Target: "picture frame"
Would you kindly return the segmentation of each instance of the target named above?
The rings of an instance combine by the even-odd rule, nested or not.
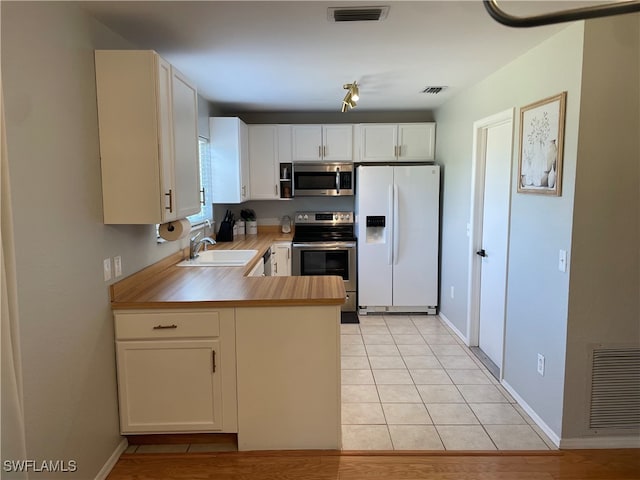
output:
[[[520,108],[519,152],[518,165],[518,183],[517,192],[557,196],[561,196],[562,190],[562,172],[566,102],[567,91]]]

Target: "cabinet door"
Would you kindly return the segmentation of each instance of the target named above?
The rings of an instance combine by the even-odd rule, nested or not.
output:
[[[275,243],[272,247],[272,254],[274,257],[272,275],[275,276],[291,276],[291,243],[287,242],[288,243]]]
[[[341,124],[339,125],[325,125],[322,127],[323,135],[323,161],[353,161],[353,126],[350,124]]]
[[[222,407],[220,345],[218,338],[205,340],[117,341],[118,384],[121,428],[122,433],[209,431],[220,430],[222,425]]]
[[[213,176],[213,203],[241,203],[249,199],[249,174],[247,126],[238,117],[210,117],[210,146]]]
[[[251,199],[260,200],[280,199],[279,184],[278,136],[278,130],[276,125],[248,125],[249,154],[250,192]]]
[[[159,176],[162,187],[161,196],[158,200],[160,204],[161,220],[165,222],[178,219],[177,210],[175,190],[174,147],[172,132],[172,66],[158,55],[157,59],[158,119]]]
[[[398,127],[398,160],[403,161],[430,161],[434,160],[435,146],[435,123],[415,123],[413,124],[400,124]]]
[[[239,121],[240,156],[240,176],[241,180],[240,191],[241,201],[243,202],[249,200],[251,196],[250,187],[250,174],[249,151],[248,128],[244,122]]]
[[[397,135],[398,129],[396,124],[363,124],[361,127],[361,146],[360,148],[361,156],[360,160],[364,162],[382,162],[395,161],[397,157]]]
[[[318,161],[322,159],[322,125],[292,125],[292,157],[294,162],[301,161]]]
[[[199,212],[201,207],[199,155],[197,115],[197,90],[177,69],[172,68],[172,112],[173,125],[174,159],[175,198],[177,218],[182,218]]]

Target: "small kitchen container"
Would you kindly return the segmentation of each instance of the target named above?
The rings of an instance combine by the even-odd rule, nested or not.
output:
[[[258,233],[257,230],[257,221],[246,221],[246,234],[251,235],[255,235]]]
[[[237,228],[237,235],[245,235],[245,223],[243,220],[240,220],[236,221],[235,225]]]

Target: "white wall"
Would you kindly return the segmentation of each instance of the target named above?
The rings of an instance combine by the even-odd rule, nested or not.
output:
[[[462,332],[468,335],[468,273],[469,239],[466,234],[466,226],[470,219],[470,195],[473,122],[513,107],[518,108],[564,91],[568,92],[565,140],[563,194],[557,197],[512,193],[512,200],[504,371],[505,379],[536,412],[551,429],[559,435],[561,431],[569,274],[557,270],[558,249],[570,250],[578,126],[583,29],[585,25],[581,22],[569,26],[551,38],[448,102],[434,113],[438,127],[436,160],[444,166],[441,289],[441,312]],[[543,353],[548,361],[544,378],[536,373],[536,352]],[[517,142],[516,138],[513,163],[513,185],[517,175]],[[449,297],[450,286],[455,286],[455,299]],[[515,131],[519,129],[519,118],[515,118]]]
[[[102,259],[122,255],[124,274],[128,275],[176,251],[181,245],[169,243],[157,247],[153,226],[106,226],[102,224],[101,185],[93,49],[134,47],[88,16],[74,3],[2,2],[2,7],[2,73],[6,107],[7,139],[15,229],[18,293],[23,363],[27,449],[28,459],[77,460],[77,473],[34,475],[30,478],[94,478],[120,442],[117,406],[113,326],[107,285],[102,278]]]
[[[576,176],[570,289],[568,311],[568,332],[563,439],[597,435],[588,429],[590,363],[589,354],[594,345],[640,347],[640,139],[640,14],[586,22],[578,155],[579,166]],[[638,429],[621,433],[639,435]]]

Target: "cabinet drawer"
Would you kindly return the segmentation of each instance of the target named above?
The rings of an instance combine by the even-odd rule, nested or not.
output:
[[[181,312],[165,312],[115,313],[115,334],[117,340],[132,339],[186,338],[203,337],[218,337],[220,333],[220,311],[194,312],[179,311]]]

